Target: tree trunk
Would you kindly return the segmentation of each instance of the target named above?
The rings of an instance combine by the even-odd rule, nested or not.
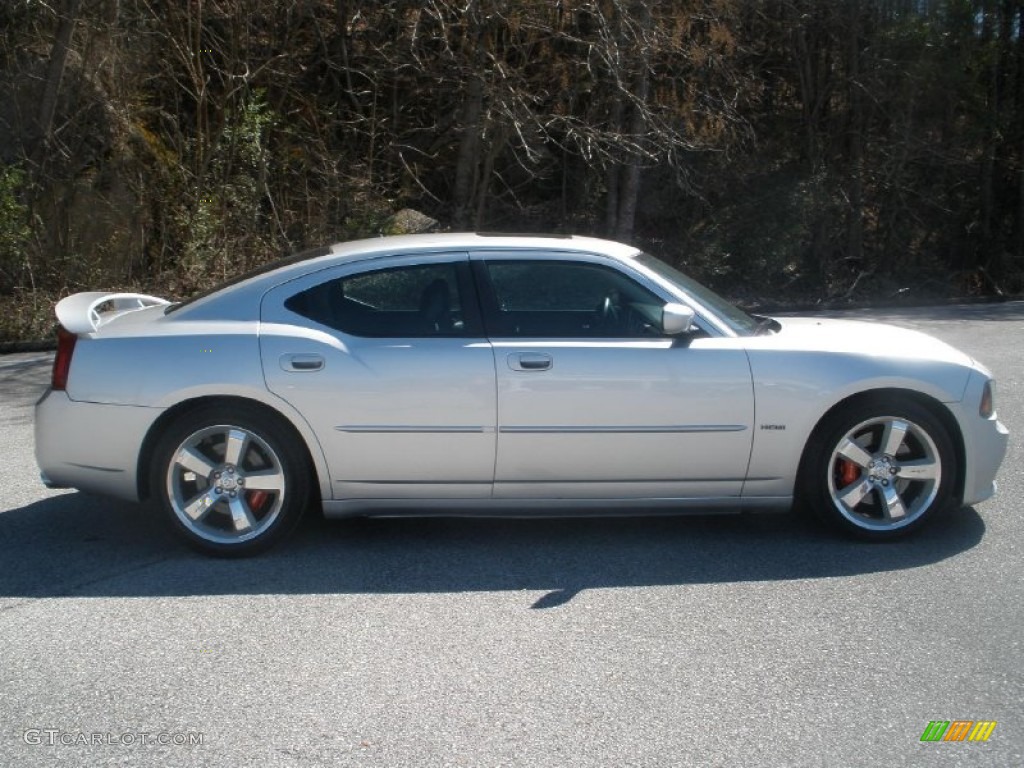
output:
[[[863,190],[864,138],[863,133],[865,126],[862,87],[860,80],[860,40],[862,19],[859,3],[851,3],[851,17],[848,23],[848,58],[847,68],[849,103],[849,121],[848,136],[849,158],[849,183],[848,187],[849,203],[847,235],[847,257],[858,269],[862,268],[863,244]]]
[[[1016,71],[1017,75],[1016,90],[1015,117],[1019,139],[1018,153],[1020,158],[1024,159],[1024,39],[1018,34],[1016,41]],[[1018,195],[1012,254],[1019,270],[1024,263],[1024,163],[1021,163],[1017,171]],[[1024,23],[1024,7],[1017,8],[1015,22],[1019,30],[1020,24]]]
[[[634,156],[623,169],[619,197],[618,219],[616,225],[616,239],[627,243],[632,241],[639,195],[641,175],[640,159]],[[634,94],[636,101],[630,123],[630,135],[639,143],[645,129],[645,118],[642,105],[646,104],[649,89],[648,63],[645,57],[637,74]]]
[[[465,229],[471,222],[474,209],[473,203],[478,169],[480,162],[481,138],[481,120],[483,111],[484,87],[482,80],[478,75],[472,74],[467,85],[466,95],[462,110],[462,134],[457,155],[453,194],[453,224],[456,229]]]
[[[968,268],[973,269],[977,267],[980,255],[989,253],[993,246],[993,229],[995,185],[995,165],[999,133],[1000,96],[999,85],[1000,50],[998,40],[994,39],[997,12],[991,3],[986,3],[982,16],[982,46],[990,46],[992,53],[989,64],[987,90],[987,108],[985,116],[985,144],[981,164],[980,181],[979,185],[981,242],[970,252]]]
[[[649,94],[649,73],[650,59],[646,44],[646,37],[652,26],[652,19],[646,3],[633,3],[630,13],[639,25],[641,37],[637,40],[639,55],[635,63],[632,88],[632,109],[629,122],[628,133],[634,145],[631,155],[622,167],[617,192],[617,207],[614,238],[627,243],[633,240],[641,177],[641,158],[638,154],[640,145],[644,143],[644,134],[647,127],[645,109]]]
[[[619,199],[619,183],[622,164],[612,161],[606,171],[605,225],[605,234],[609,237],[615,237],[618,223]],[[609,124],[609,131],[614,134],[619,134],[621,130],[623,107],[621,97],[616,97],[610,107]]]
[[[37,118],[38,143],[35,149],[33,160],[38,164],[44,159],[52,143],[53,135],[53,126],[60,87],[66,66],[72,36],[82,0],[67,0],[65,10],[61,17],[56,37],[53,44]]]

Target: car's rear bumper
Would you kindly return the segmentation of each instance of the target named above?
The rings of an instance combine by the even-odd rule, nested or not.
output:
[[[161,409],[72,401],[64,391],[47,390],[35,406],[35,452],[43,483],[52,488],[68,487],[138,501],[138,452],[151,425],[161,413]]]

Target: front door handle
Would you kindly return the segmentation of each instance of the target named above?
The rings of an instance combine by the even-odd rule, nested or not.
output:
[[[280,361],[281,368],[286,371],[299,372],[308,372],[321,370],[324,366],[325,362],[324,358],[318,354],[286,354],[281,356]]]
[[[528,372],[545,371],[553,368],[553,360],[551,355],[544,353],[522,352],[508,354],[507,360],[509,367],[513,370]]]

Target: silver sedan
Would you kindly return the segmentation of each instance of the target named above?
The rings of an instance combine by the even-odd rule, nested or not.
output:
[[[981,363],[930,336],[889,326],[837,320],[751,317],[656,258],[625,245],[591,238],[447,234],[384,238],[339,244],[293,257],[182,303],[137,294],[79,293],[58,302],[59,338],[51,386],[36,406],[36,452],[44,483],[137,500],[155,499],[187,542],[212,555],[238,555],[259,552],[287,535],[311,504],[328,515],[639,513],[656,509],[751,511],[801,506],[842,531],[873,540],[908,534],[947,509],[981,502],[993,494],[1008,435],[996,415],[992,376]]]

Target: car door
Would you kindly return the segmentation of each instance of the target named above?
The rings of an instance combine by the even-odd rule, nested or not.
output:
[[[490,496],[494,469],[496,408],[494,361],[491,347],[483,335],[466,253],[375,260],[332,269],[276,287],[265,296],[261,308],[261,351],[267,387],[297,408],[313,429],[328,459],[335,499],[384,498],[470,498]]]
[[[563,499],[579,498],[726,499],[740,495],[750,455],[754,409],[749,362],[736,340],[696,334],[670,339],[660,332],[661,311],[668,298],[642,275],[604,257],[539,253],[529,255],[473,253],[487,331],[494,348],[498,391],[498,434],[494,492],[496,497]]]

